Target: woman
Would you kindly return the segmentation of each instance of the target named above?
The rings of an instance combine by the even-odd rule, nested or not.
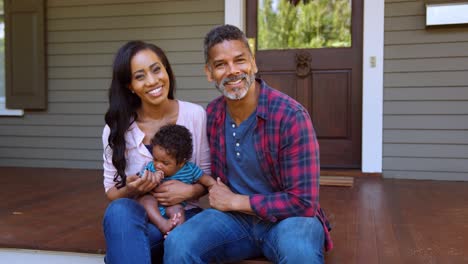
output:
[[[114,60],[112,80],[109,93],[110,106],[105,116],[106,125],[102,137],[104,149],[104,185],[107,197],[112,201],[105,212],[103,224],[107,248],[106,263],[142,263],[159,262],[163,251],[163,235],[148,219],[144,209],[135,199],[151,191],[161,205],[170,206],[186,200],[196,199],[206,191],[200,184],[189,185],[178,181],[168,181],[161,184],[152,192],[160,180],[156,174],[147,171],[140,177],[136,174],[153,158],[149,148],[151,139],[161,126],[168,124],[183,125],[189,129],[193,137],[193,151],[192,162],[196,163],[205,173],[210,174],[209,150],[206,135],[206,113],[201,106],[174,99],[175,79],[170,65],[164,52],[155,45],[139,41],[130,41],[120,48]],[[202,210],[192,203],[186,206],[186,219]]]

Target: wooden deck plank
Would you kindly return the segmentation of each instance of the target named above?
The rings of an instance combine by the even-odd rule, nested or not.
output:
[[[330,219],[333,226],[332,234],[335,246],[334,250],[326,254],[326,263],[375,263],[379,264],[394,263],[468,263],[468,224],[468,182],[450,182],[382,179],[378,177],[354,177],[354,185],[349,188],[321,186],[320,201]],[[105,197],[102,182],[102,172],[98,170],[85,170],[10,168],[0,167],[0,184],[3,188],[0,194],[0,247],[34,249],[91,253],[105,253],[105,245],[101,224],[103,214],[108,202]],[[250,261],[245,263],[263,263]]]
[[[104,211],[107,204],[102,183],[102,173],[97,170],[34,169],[27,168],[0,168],[0,185],[4,187],[0,193],[0,247],[52,250],[91,253],[101,253],[105,251],[105,244],[102,234],[101,222]]]

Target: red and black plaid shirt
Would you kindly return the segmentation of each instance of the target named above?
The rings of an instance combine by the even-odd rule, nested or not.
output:
[[[311,119],[306,109],[300,104],[288,96],[268,86],[263,80],[257,79],[260,84],[260,91],[256,113],[257,121],[253,137],[256,153],[262,169],[269,178],[275,192],[268,194],[258,194],[250,195],[250,204],[255,213],[264,220],[275,222],[289,217],[300,216],[317,216],[323,225],[326,237],[325,249],[330,250],[333,246],[329,232],[329,224],[319,204],[319,176],[320,172],[319,157],[319,149]],[[210,147],[212,177],[220,177],[226,184],[228,181],[227,176],[224,121],[225,123],[226,103],[224,97],[220,96],[209,104],[207,108],[207,130]]]

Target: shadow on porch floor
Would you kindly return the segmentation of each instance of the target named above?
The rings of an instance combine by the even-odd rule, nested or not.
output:
[[[334,227],[332,232],[335,248],[332,252],[326,254],[326,263],[454,263],[468,263],[468,217],[468,182],[447,182],[404,180],[385,180],[374,177],[357,177],[353,188],[339,187],[321,187],[321,202]],[[105,244],[102,234],[101,221],[107,202],[102,185],[101,171],[95,170],[9,168],[3,167],[0,171],[0,185],[3,189],[0,193],[0,248],[16,248],[93,253],[105,253]]]

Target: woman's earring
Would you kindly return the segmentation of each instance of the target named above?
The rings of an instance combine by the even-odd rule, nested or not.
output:
[[[136,93],[134,91],[134,90],[131,90],[132,94]]]

